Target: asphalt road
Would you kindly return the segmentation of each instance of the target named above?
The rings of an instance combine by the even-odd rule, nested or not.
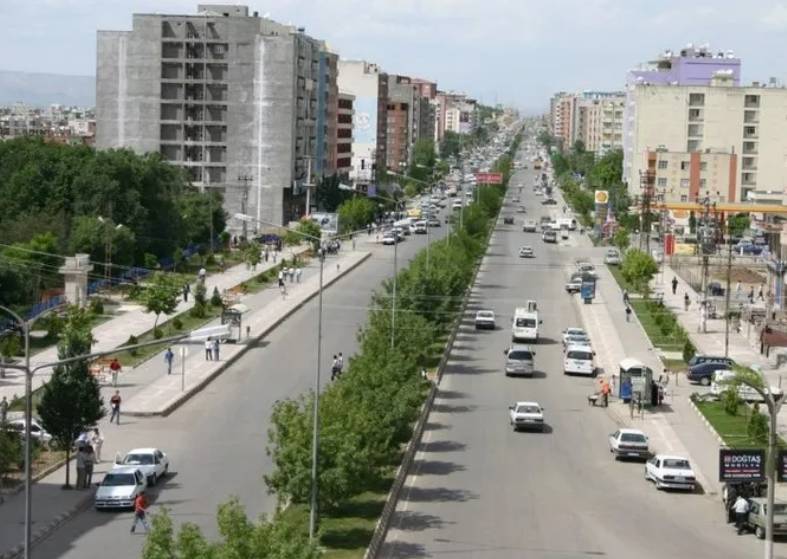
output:
[[[238,496],[252,518],[273,511],[276,498],[266,492],[263,475],[271,470],[271,462],[265,451],[271,408],[277,400],[297,396],[313,386],[316,365],[317,297],[279,325],[258,347],[251,350],[198,395],[167,418],[127,418],[121,428],[136,446],[158,446],[168,453],[174,466],[174,474],[152,491],[152,512],[165,505],[176,522],[196,522],[210,538],[217,536],[215,520],[217,507],[233,495]],[[371,258],[324,291],[322,379],[328,383],[332,355],[341,351],[349,358],[357,349],[356,332],[365,322],[371,295],[393,272],[393,247],[375,246]],[[33,550],[35,557],[41,559],[60,557],[71,559],[139,558],[145,537],[128,533],[133,518],[131,513],[97,512],[91,508],[72,519]],[[398,262],[401,267],[426,245],[427,235],[412,235],[398,246]],[[444,223],[440,228],[430,228],[430,240],[441,238],[449,231]]]
[[[516,214],[515,226],[498,223],[483,265],[470,307],[451,358],[384,548],[383,557],[458,557],[560,559],[595,557],[652,559],[677,558],[730,558],[757,557],[763,544],[750,535],[738,537],[724,519],[718,496],[659,492],[643,479],[644,465],[640,462],[615,462],[608,451],[607,436],[617,428],[604,409],[587,407],[586,396],[594,391],[593,379],[563,376],[560,332],[568,326],[579,326],[576,305],[562,287],[574,260],[592,250],[574,238],[557,246],[543,244],[539,234],[521,232],[523,214]],[[535,347],[537,372],[534,378],[506,378],[503,373],[503,350],[510,344],[510,320],[515,306],[523,306],[528,299],[536,299],[543,322],[540,342]],[[518,400],[537,400],[545,409],[546,433],[515,432],[509,427],[507,406]],[[534,171],[518,172],[511,184],[524,183],[523,200],[528,209],[527,217],[535,219],[561,206],[542,206],[532,190]],[[499,318],[496,331],[474,331],[471,315],[479,308],[493,308]],[[535,247],[536,259],[518,259],[518,250],[524,243]],[[515,204],[510,203],[502,213],[514,214]],[[518,192],[512,187],[509,199]]]

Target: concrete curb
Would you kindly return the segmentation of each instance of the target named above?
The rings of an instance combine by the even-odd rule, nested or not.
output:
[[[31,549],[51,535],[54,531],[73,517],[88,508],[94,497],[93,492],[88,492],[73,506],[65,512],[60,514],[47,524],[32,533],[31,540]],[[22,556],[24,551],[24,545],[21,544],[8,551],[0,555],[0,559],[15,559]]]
[[[719,445],[723,447],[727,447],[726,443],[712,425],[702,413],[696,405],[693,399],[690,396],[688,399],[691,407],[696,413],[702,422],[714,438],[718,441]]]
[[[241,350],[222,363],[218,368],[196,384],[189,388],[173,401],[160,410],[148,412],[124,412],[125,416],[142,417],[168,416],[198,393],[256,344],[242,344]],[[316,288],[298,303],[287,311],[273,323],[251,338],[255,343],[264,337],[312,299],[319,294],[319,288]],[[324,282],[323,289],[328,287],[364,262],[371,256],[371,252],[366,252],[364,256],[349,266],[342,269],[339,274]]]

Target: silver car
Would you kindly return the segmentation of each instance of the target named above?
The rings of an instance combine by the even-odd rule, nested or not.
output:
[[[506,357],[505,364],[505,372],[506,376],[510,376],[514,375],[521,376],[533,376],[534,372],[534,361],[535,353],[528,345],[516,344],[504,351]]]
[[[105,475],[96,492],[94,504],[95,509],[133,508],[135,499],[148,486],[144,475],[137,467],[116,467]]]

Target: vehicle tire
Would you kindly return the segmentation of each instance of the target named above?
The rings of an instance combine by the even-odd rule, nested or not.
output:
[[[766,531],[763,527],[759,526],[758,525],[755,529],[755,534],[758,539],[762,540],[764,539],[766,535]]]
[[[157,483],[157,477],[155,473],[150,476],[148,481],[150,486],[155,486]]]
[[[699,382],[702,386],[709,386],[711,383],[711,378],[706,376],[704,377],[702,377]]]

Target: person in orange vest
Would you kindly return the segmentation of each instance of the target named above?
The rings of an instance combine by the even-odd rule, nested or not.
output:
[[[609,383],[605,380],[602,381],[601,391],[603,402],[603,407],[608,407],[608,403],[610,391],[611,391]]]
[[[146,512],[148,504],[143,491],[141,491],[134,500],[134,520],[130,532],[134,533],[138,523],[141,523],[147,533],[149,530],[149,526],[146,520]]]

